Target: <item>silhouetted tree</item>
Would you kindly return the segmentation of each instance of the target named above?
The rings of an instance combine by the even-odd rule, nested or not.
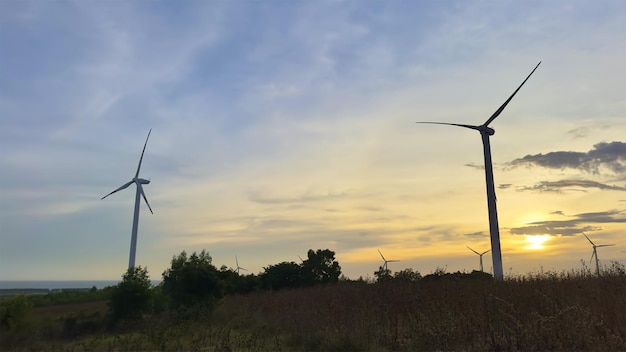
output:
[[[264,288],[272,289],[276,290],[286,288],[293,288],[300,287],[302,283],[301,276],[301,266],[293,262],[283,262],[278,264],[269,266],[264,268],[265,272],[260,275],[262,284]]]
[[[147,269],[140,266],[136,266],[128,269],[124,275],[122,281],[116,286],[114,286],[109,303],[109,311],[113,321],[121,319],[136,319],[141,318],[143,314],[151,311],[152,305],[152,298],[151,283],[149,278]]]
[[[219,278],[218,271],[212,264],[212,259],[208,252],[204,250],[199,254],[193,253],[189,257],[184,250],[179,256],[174,256],[171,262],[171,267],[163,273],[162,289],[164,294],[169,297],[170,304],[173,308],[177,308],[181,306],[191,307],[197,305],[212,307],[217,298],[222,297],[222,283]]]
[[[323,250],[319,249],[315,252],[310,248],[307,254],[308,258],[302,262],[301,267],[302,283],[305,285],[312,285],[322,283],[337,283],[341,274],[341,268],[339,264],[335,259],[335,252],[328,249]]]
[[[380,266],[378,271],[374,272],[374,276],[376,277],[376,281],[378,282],[387,281],[391,279],[392,279],[392,274],[391,270],[383,268],[384,267]]]
[[[394,280],[398,280],[408,282],[415,282],[419,281],[422,277],[419,271],[415,271],[411,268],[407,268],[407,269],[402,270],[394,274]]]

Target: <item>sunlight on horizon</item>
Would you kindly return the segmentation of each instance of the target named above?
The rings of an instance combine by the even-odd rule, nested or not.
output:
[[[541,250],[545,249],[544,244],[545,243],[550,240],[551,236],[547,235],[526,235],[525,242],[529,244],[523,248],[527,250]]]

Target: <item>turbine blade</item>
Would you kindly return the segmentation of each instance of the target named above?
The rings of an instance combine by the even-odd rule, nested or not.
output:
[[[139,174],[140,169],[142,161],[146,147],[151,131],[151,129],[150,129],[144,145],[140,159],[136,173],[135,178],[137,178]]]
[[[378,250],[379,253],[382,258],[385,262],[387,262],[385,258],[382,254],[380,250]]]
[[[248,271],[248,270],[242,267],[239,267],[240,270]]]
[[[600,247],[604,247],[615,246],[615,244],[607,244],[605,245],[597,245],[596,248]]]
[[[476,254],[479,255],[481,255],[479,253],[468,246],[466,246],[466,247]]]
[[[592,245],[592,246],[596,246],[595,245],[584,232],[583,234]]]
[[[596,254],[596,253],[595,249],[592,253],[590,260],[590,264],[591,263],[593,259]]]
[[[113,191],[101,198],[101,200],[105,199],[106,197],[126,188],[134,182],[132,180],[117,189]]]
[[[493,120],[499,116],[504,109],[513,98],[516,94],[526,82],[535,71],[541,63],[541,61],[540,61],[531,72],[527,77],[514,92],[499,108],[483,125],[484,126],[488,126]]]
[[[145,194],[141,185],[141,184],[138,183],[137,186],[139,189],[141,194],[149,209],[152,214],[153,214],[153,212],[150,206]]]
[[[485,254],[490,251],[492,250],[490,249],[486,251],[485,251],[479,255],[481,255],[481,256]]]
[[[426,124],[431,124],[448,125],[462,127],[477,130],[479,130],[479,126],[476,126],[464,124],[451,123],[435,122],[417,122],[415,123]]]
[[[387,262],[389,263],[390,262],[399,262],[399,260],[388,260]]]
[[[236,257],[236,263],[237,267],[239,267],[237,255]]]

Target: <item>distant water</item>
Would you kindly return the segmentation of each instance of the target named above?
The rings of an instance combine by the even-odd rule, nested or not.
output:
[[[47,289],[51,290],[60,289],[80,289],[96,287],[98,290],[109,286],[113,286],[118,284],[121,280],[78,280],[56,281],[11,281],[7,280],[5,281],[0,281],[0,289]],[[152,280],[152,285],[157,285],[160,281],[156,280]]]

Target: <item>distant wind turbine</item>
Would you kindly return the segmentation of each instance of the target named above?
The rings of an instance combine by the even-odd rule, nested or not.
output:
[[[103,199],[121,190],[125,189],[129,186],[134,183],[136,184],[136,191],[133,222],[131,239],[131,243],[129,261],[129,269],[135,267],[135,259],[137,240],[138,223],[140,203],[140,195],[142,196],[148,207],[151,213],[153,213],[142,187],[143,184],[149,184],[150,180],[139,178],[139,174],[145,150],[151,131],[150,129],[144,145],[138,166],[136,173],[133,179],[100,199]]]
[[[388,263],[391,262],[398,262],[398,260],[386,260],[382,253],[381,253],[379,249],[378,251],[384,262],[383,266],[383,270],[388,270]]]
[[[236,271],[239,276],[239,271],[241,270],[248,271],[248,270],[244,268],[239,266],[238,261],[237,255],[235,258],[236,258],[236,266],[237,264]]]
[[[480,271],[483,272],[483,255],[492,250],[488,250],[481,253],[479,253],[473,249],[468,246],[466,247],[476,254],[479,255],[480,259]]]
[[[593,248],[593,251],[590,259],[590,263],[595,257],[596,271],[596,275],[598,276],[600,275],[599,266],[599,261],[597,253],[597,248],[602,247],[614,246],[614,244],[608,244],[596,245],[591,241],[587,235],[583,233],[583,234],[591,244]]]
[[[418,122],[416,123],[449,125],[467,128],[479,131],[481,135],[483,145],[487,195],[489,219],[492,256],[494,271],[494,278],[497,280],[503,280],[503,273],[501,251],[498,221],[497,214],[495,188],[494,184],[490,142],[489,137],[495,133],[494,129],[487,126],[500,115],[507,105],[535,71],[541,63],[540,61],[527,77],[513,93],[496,111],[484,124],[478,126],[472,125],[452,123],[432,122]]]

